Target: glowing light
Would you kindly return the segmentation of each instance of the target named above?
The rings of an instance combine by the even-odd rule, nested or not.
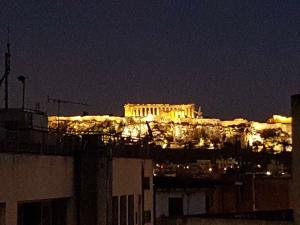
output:
[[[149,128],[146,123],[147,120],[153,135],[151,142],[164,148],[179,149],[190,145],[187,144],[193,143],[192,147],[202,149],[222,149],[227,143],[232,144],[239,143],[241,148],[248,148],[254,151],[271,151],[277,153],[285,151],[289,152],[292,151],[291,128],[291,118],[278,115],[274,115],[267,123],[262,123],[246,120],[240,118],[226,121],[222,121],[218,119],[200,118],[194,118],[194,104],[177,105],[163,104],[128,104],[124,106],[125,112],[125,117],[118,117],[105,115],[101,116],[97,115],[93,116],[78,116],[62,117],[52,116],[48,117],[48,125],[50,129],[57,129],[59,121],[59,128],[69,134],[83,134],[92,132],[111,135],[118,134],[126,140],[138,141],[138,139],[143,139],[149,135]]]
[[[209,171],[210,172],[214,171],[213,170],[210,166]]]
[[[272,174],[270,173],[272,172],[268,171],[267,170],[266,175],[270,176]]]
[[[162,146],[163,149],[166,149],[168,145],[167,143],[164,143]]]
[[[279,123],[290,124],[292,123],[292,119],[291,117],[287,117],[279,115],[272,115],[274,116],[267,121],[270,123]]]
[[[125,117],[146,117],[151,114],[151,115],[155,117],[162,118],[170,120],[177,120],[183,118],[193,118],[195,117],[195,113],[203,115],[202,114],[201,112],[195,112],[195,105],[193,104],[182,104],[178,105],[168,104],[126,104],[124,105]]]

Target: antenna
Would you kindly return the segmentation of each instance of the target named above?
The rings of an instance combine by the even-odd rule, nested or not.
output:
[[[8,37],[7,44],[7,52],[5,54],[5,72],[4,76],[5,82],[5,108],[7,111],[8,107],[8,76],[10,72],[11,68],[10,67],[10,60],[11,56],[10,51],[10,28],[8,23],[7,32],[7,39]]]
[[[65,100],[53,98],[50,98],[48,95],[47,98],[47,103],[52,102],[57,104],[57,129],[59,132],[59,121],[61,106],[61,104],[71,104],[76,105],[89,106],[89,105],[84,103],[72,101]]]

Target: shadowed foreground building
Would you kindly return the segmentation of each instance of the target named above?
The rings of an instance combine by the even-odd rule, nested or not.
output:
[[[291,98],[292,118],[292,127],[293,149],[292,155],[293,159],[293,164],[292,173],[293,177],[292,194],[293,203],[294,215],[295,224],[298,225],[300,224],[300,96],[299,94],[297,95],[293,95]]]
[[[289,197],[289,188],[290,178],[275,178],[263,176],[257,177],[254,181],[251,176],[247,175],[237,180],[232,178],[210,179],[204,179],[180,177],[154,177],[155,214],[157,220],[168,217],[172,218],[188,216],[211,215],[209,216],[224,214],[233,214],[257,212],[273,211],[277,213],[279,218],[286,218],[287,216],[280,216],[280,213],[291,213],[291,209]]]
[[[47,128],[47,118],[43,113],[24,111],[17,109],[9,109],[1,112],[0,143],[0,225],[6,225],[74,224],[78,225],[85,224],[126,224],[130,225],[137,224],[153,224],[152,199],[152,161],[147,156],[147,151],[137,146],[125,146],[121,147],[102,145],[97,135],[91,136],[86,136],[81,139],[73,136],[58,139],[59,135],[49,135]]]

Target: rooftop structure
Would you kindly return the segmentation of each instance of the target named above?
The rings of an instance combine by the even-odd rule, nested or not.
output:
[[[0,225],[10,224],[15,225],[24,225],[29,224],[34,225],[47,223],[64,225],[71,224],[127,224],[153,224],[152,179],[152,161],[148,156],[149,146],[143,148],[137,145],[126,146],[106,145],[101,141],[101,135],[92,134],[78,135],[68,135],[59,127],[52,131],[47,128],[47,115],[40,112],[21,109],[10,109],[0,110],[0,179],[1,183],[0,192]],[[126,174],[131,174],[130,178]]]

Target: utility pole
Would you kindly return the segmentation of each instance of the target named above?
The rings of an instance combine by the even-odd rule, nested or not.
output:
[[[8,107],[8,76],[10,72],[11,68],[10,67],[10,60],[11,56],[10,51],[10,43],[9,36],[10,32],[9,27],[8,25],[8,33],[7,48],[7,52],[5,54],[5,72],[3,76],[0,80],[0,87],[4,79],[5,87],[5,99],[4,97],[5,103],[5,108],[7,111]]]
[[[5,108],[7,111],[8,107],[8,76],[10,72],[10,45],[8,42],[7,47],[7,53],[5,53]]]

